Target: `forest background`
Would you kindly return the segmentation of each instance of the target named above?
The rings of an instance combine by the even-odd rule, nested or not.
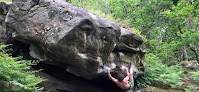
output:
[[[163,88],[172,89],[190,92],[191,91],[199,91],[199,67],[197,66],[189,70],[186,66],[194,62],[199,62],[199,4],[199,0],[65,0],[70,3],[76,6],[80,7],[97,14],[109,20],[113,21],[117,23],[122,27],[126,28],[139,35],[145,40],[146,48],[147,52],[146,55],[145,72],[141,72],[144,76],[136,80],[136,85],[134,89],[138,89],[150,86],[154,86]],[[1,51],[0,56],[0,70],[1,68],[0,75],[1,79],[0,84],[2,90],[5,90],[9,88],[14,88],[11,90],[40,90],[42,89],[35,86],[39,83],[45,80],[39,79],[34,76],[35,71],[27,73],[20,73],[24,69],[28,69],[31,63],[28,64],[18,58],[11,57],[5,50],[1,50],[7,46],[0,46]],[[11,73],[18,73],[20,76],[15,76]],[[30,75],[30,77],[26,79],[22,76],[27,76]],[[11,0],[2,0],[7,2]],[[20,64],[19,67],[15,65]],[[27,83],[34,83],[30,85]],[[17,87],[15,86],[12,85],[17,85]],[[8,69],[7,67],[11,67]]]

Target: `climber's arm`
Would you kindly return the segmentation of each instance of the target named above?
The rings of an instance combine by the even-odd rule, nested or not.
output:
[[[116,83],[118,82],[118,80],[111,76],[110,71],[109,69],[108,71],[108,75],[111,80]]]

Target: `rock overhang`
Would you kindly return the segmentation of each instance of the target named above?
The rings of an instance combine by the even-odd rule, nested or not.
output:
[[[13,5],[12,5],[6,18],[6,23],[15,36],[15,39],[22,41],[22,42],[30,44],[30,55],[35,58],[41,59],[45,59],[50,63],[67,69],[66,70],[78,76],[81,76],[87,78],[92,78],[99,75],[106,73],[108,68],[112,69],[119,68],[123,70],[129,67],[129,62],[134,62],[135,67],[143,66],[144,60],[145,48],[142,40],[139,36],[124,28],[120,28],[117,24],[103,18],[95,14],[88,11],[74,6],[61,0],[22,0],[13,0]]]

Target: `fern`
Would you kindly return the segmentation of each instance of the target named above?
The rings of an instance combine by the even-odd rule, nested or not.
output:
[[[42,90],[42,88],[36,87],[37,84],[45,80],[43,79],[35,76],[35,72],[38,72],[38,70],[36,71],[26,71],[31,68],[29,66],[33,64],[28,61],[22,60],[22,57],[13,57],[6,53],[6,52],[3,48],[7,47],[7,45],[0,45],[0,92],[21,92],[19,91],[28,92],[38,92]]]
[[[190,72],[191,75],[190,76],[191,79],[196,82],[199,83],[199,71],[195,72]]]
[[[196,92],[196,91],[198,88],[198,86],[196,85],[188,85],[187,88],[184,89],[185,92]]]
[[[174,88],[180,88],[178,87],[182,86],[183,82],[181,79],[182,79],[184,74],[183,75],[183,70],[181,66],[176,65],[169,67],[160,62],[157,61],[161,61],[153,54],[150,54],[150,53],[146,55],[146,61],[145,68],[145,72],[143,72],[143,75],[145,76],[140,77],[137,79],[136,80],[136,84],[135,89],[139,89],[145,87],[149,85],[155,85],[164,86],[168,86]]]

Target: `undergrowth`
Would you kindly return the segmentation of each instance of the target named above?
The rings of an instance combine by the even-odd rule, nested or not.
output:
[[[199,83],[199,71],[195,72],[190,72],[191,75],[190,76],[191,79],[195,82]]]
[[[35,65],[36,63],[34,62],[22,60],[22,57],[13,57],[9,54],[7,54],[5,49],[4,48],[8,46],[6,45],[0,45],[0,92],[40,92],[43,88],[36,87],[37,84],[45,80],[43,79],[35,76],[35,73],[39,71],[40,70],[34,71],[30,71],[30,65]]]
[[[184,75],[183,73],[183,69],[182,67],[178,65],[170,66],[170,67],[163,64],[164,63],[159,62],[159,60],[154,54],[150,53],[148,54],[146,54],[146,58],[145,71],[141,74],[145,75],[141,77],[136,80],[137,87],[136,85],[135,89],[138,89],[146,87],[150,85],[151,86],[163,87],[180,88],[182,86],[183,82],[181,79],[182,79]]]
[[[13,0],[0,0],[1,3],[1,1],[4,2],[11,2]]]
[[[147,54],[146,53],[145,71],[140,73],[144,75],[145,76],[138,77],[135,82],[135,84],[136,84],[134,88],[135,90],[143,88],[150,86],[153,86],[165,89],[172,88],[178,90],[183,90],[186,92],[194,92],[199,90],[198,83],[199,85],[199,71],[195,72],[194,71],[187,73],[191,76],[188,77],[191,79],[190,84],[186,84],[183,80],[184,80],[185,74],[184,75],[185,68],[181,68],[183,67],[179,65],[168,66],[162,63],[159,58],[155,55],[151,53]]]

